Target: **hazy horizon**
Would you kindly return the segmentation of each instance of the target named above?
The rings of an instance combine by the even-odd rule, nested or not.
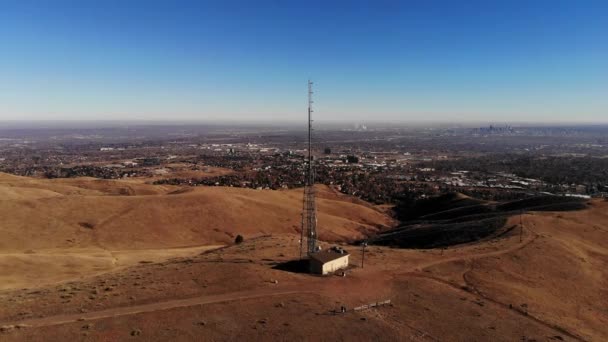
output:
[[[163,127],[173,127],[192,126],[196,127],[207,126],[211,127],[258,128],[267,128],[306,129],[308,123],[302,115],[302,119],[286,120],[250,120],[246,121],[240,120],[152,120],[102,120],[98,119],[80,120],[0,120],[0,130],[15,129],[42,129],[46,128],[55,129],[119,128],[128,126],[141,127],[152,126]],[[538,127],[608,127],[608,122],[536,122],[530,121],[526,122],[474,121],[455,121],[389,120],[348,120],[314,120],[313,127],[318,130],[333,129],[356,129],[363,125],[368,129],[383,128],[474,128],[493,126],[498,127],[510,126],[515,128]]]
[[[221,3],[192,1],[158,2],[138,1],[87,3],[72,1],[28,3],[16,1],[4,4],[0,19],[0,43],[4,47],[0,62],[0,122],[64,121],[197,122],[298,123],[306,119],[306,80],[315,81],[315,119],[319,122],[430,124],[608,124],[608,47],[606,43],[608,3],[601,1],[473,2],[351,2],[313,3],[241,2]]]

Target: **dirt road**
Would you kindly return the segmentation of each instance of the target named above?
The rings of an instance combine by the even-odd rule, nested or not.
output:
[[[37,327],[57,325],[69,323],[115,317],[171,309],[175,308],[217,303],[251,299],[272,296],[277,296],[294,294],[310,293],[314,291],[296,291],[284,289],[280,291],[273,289],[258,289],[224,294],[166,301],[141,305],[114,308],[92,312],[51,316],[42,318],[27,319],[16,322],[12,322],[1,323],[0,326],[17,325],[29,327]]]

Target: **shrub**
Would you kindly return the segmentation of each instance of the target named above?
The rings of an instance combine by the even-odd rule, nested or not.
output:
[[[244,240],[243,236],[241,235],[237,235],[235,239],[235,244],[239,244],[243,242]]]

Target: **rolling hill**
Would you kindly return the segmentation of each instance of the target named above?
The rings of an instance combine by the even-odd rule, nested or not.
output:
[[[541,195],[518,200],[501,203],[485,201],[474,199],[458,193],[449,193],[440,196],[424,199],[408,205],[400,205],[396,207],[397,215],[403,220],[396,228],[380,232],[375,236],[370,238],[369,242],[379,245],[396,246],[406,248],[434,248],[472,242],[503,235],[516,226],[507,224],[508,218],[525,212],[540,211],[575,211],[587,208],[586,200],[580,198],[548,195]]]
[[[176,255],[186,247],[199,247],[231,244],[239,233],[247,239],[270,234],[296,233],[300,230],[301,190],[271,191],[216,187],[191,187],[158,186],[129,181],[112,181],[86,178],[44,180],[0,174],[0,235],[0,268],[4,286],[14,286],[27,283],[24,277],[36,276],[38,266],[46,265],[54,280],[61,279],[63,273],[67,278],[111,269],[118,264],[113,255],[118,253],[129,260],[137,260],[133,255],[145,255],[146,260],[160,260],[150,256],[150,250],[156,250],[160,254]],[[318,186],[319,238],[326,241],[352,241],[394,224],[389,216],[369,205],[334,192],[327,187]],[[49,264],[50,258],[58,261]]]

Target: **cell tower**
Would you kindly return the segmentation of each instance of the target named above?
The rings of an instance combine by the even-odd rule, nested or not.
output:
[[[303,202],[302,224],[300,254],[300,258],[303,258],[305,247],[307,255],[309,255],[316,252],[316,232],[317,220],[315,200],[314,177],[314,171],[312,151],[312,102],[312,93],[313,95],[312,86],[313,84],[309,79],[308,84],[308,148],[305,165],[305,184]]]

